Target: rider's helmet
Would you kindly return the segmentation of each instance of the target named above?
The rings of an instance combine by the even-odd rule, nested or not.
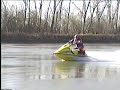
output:
[[[74,34],[74,41],[77,41],[82,42],[81,38],[76,34],[75,36]]]
[[[74,34],[74,39],[77,39],[78,37],[77,33],[75,36]]]

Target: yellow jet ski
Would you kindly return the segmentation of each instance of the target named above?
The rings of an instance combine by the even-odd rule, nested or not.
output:
[[[60,59],[65,60],[63,61],[74,60],[86,60],[88,56],[87,56],[86,52],[85,54],[81,54],[77,53],[79,52],[79,50],[72,47],[74,46],[70,43],[67,43],[65,44],[59,48],[59,49],[54,52],[55,55]]]

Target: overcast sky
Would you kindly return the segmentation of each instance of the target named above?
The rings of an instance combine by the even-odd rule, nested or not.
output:
[[[19,8],[21,8],[21,5],[24,9],[24,5],[23,0],[3,0],[5,4],[9,7],[10,6],[15,5]],[[74,4],[82,10],[83,1],[81,0],[82,1],[76,0],[78,1],[72,0],[71,5],[71,12],[75,12],[73,13],[76,14],[79,12],[76,8],[73,3],[76,3]],[[44,15],[46,11],[49,4],[49,0],[44,0],[43,5],[43,10],[42,8],[43,15]],[[69,4],[69,0],[65,0],[64,2],[63,0],[63,7],[66,9],[68,9]],[[117,4],[115,0],[113,0],[112,3],[112,9],[115,9]],[[31,1],[31,10],[34,10],[35,9],[34,2],[35,1]],[[35,0],[38,2],[36,2],[37,6],[38,9],[40,4],[40,0],[38,1],[39,0]],[[106,4],[104,2],[100,4],[100,8],[101,6],[103,9],[103,5]],[[53,0],[51,2],[51,8],[53,8],[53,2],[54,4]],[[104,12],[104,14],[107,14],[107,8]],[[87,1],[86,4],[87,6],[88,0],[85,0]],[[60,0],[57,0],[57,4],[58,2]],[[120,13],[120,8],[119,11]]]

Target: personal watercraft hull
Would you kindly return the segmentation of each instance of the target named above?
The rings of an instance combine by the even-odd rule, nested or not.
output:
[[[92,58],[88,56],[87,56],[86,52],[83,56],[83,54],[78,54],[79,49],[78,51],[78,49],[74,49],[70,43],[67,43],[65,44],[55,51],[54,54],[60,59],[65,61],[76,60],[83,61],[92,60],[96,60]]]
[[[55,54],[57,57],[63,61],[98,61],[96,59],[89,56],[80,56],[67,54]]]

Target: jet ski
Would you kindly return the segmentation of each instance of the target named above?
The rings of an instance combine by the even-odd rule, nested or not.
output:
[[[84,51],[84,55],[83,53],[79,53],[79,49],[74,48],[73,44],[72,44],[68,42],[69,43],[67,43],[63,45],[53,53],[60,59],[64,61],[73,60],[85,60],[83,61],[90,59],[90,58]]]

